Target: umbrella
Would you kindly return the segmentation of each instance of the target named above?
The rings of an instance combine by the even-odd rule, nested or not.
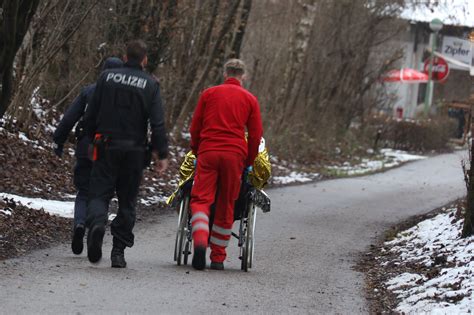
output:
[[[393,70],[390,71],[382,77],[382,81],[387,82],[391,82],[414,83],[426,83],[428,80],[428,74],[412,69],[406,68],[407,69]]]

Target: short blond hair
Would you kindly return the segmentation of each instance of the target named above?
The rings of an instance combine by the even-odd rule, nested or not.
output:
[[[245,74],[246,70],[246,66],[244,62],[242,60],[238,59],[229,59],[224,65],[224,73],[229,76],[234,77],[238,76],[242,76]]]

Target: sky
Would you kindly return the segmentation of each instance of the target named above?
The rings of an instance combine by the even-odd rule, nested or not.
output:
[[[444,24],[474,27],[474,0],[421,0],[415,1],[425,3],[424,5],[418,5],[414,8],[411,4],[401,13],[401,17],[404,19],[424,22],[428,22],[435,18],[438,18],[442,20]],[[440,3],[437,5],[434,3]]]

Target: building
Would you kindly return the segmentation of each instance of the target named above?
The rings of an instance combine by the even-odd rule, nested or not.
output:
[[[403,58],[396,64],[400,68],[409,68],[423,71],[425,60],[429,58],[428,50],[431,46],[430,39],[431,30],[429,24],[432,19],[437,18],[443,22],[443,27],[436,36],[436,55],[443,57],[449,64],[449,74],[446,80],[442,82],[435,82],[431,112],[435,112],[440,105],[449,102],[469,99],[474,90],[473,84],[474,80],[472,67],[474,31],[474,1],[459,0],[454,2],[449,1],[433,6],[419,6],[406,8],[400,15],[403,30],[396,41],[395,47],[400,47],[403,51]],[[407,118],[413,118],[423,111],[427,83],[387,83],[386,88],[390,95],[395,96],[393,109],[395,115]]]

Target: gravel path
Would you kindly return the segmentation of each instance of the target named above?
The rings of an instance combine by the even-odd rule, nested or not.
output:
[[[249,273],[241,272],[236,243],[231,243],[225,272],[210,271],[198,272],[188,267],[176,267],[172,258],[177,217],[173,212],[158,216],[147,223],[138,222],[136,232],[136,246],[126,251],[129,268],[121,271],[109,268],[110,235],[106,235],[105,256],[100,265],[94,266],[88,263],[85,255],[74,257],[66,244],[0,263],[0,314],[17,313],[208,313],[210,309],[213,314],[236,313],[366,313],[368,309],[363,293],[363,274],[351,270],[359,254],[378,238],[388,226],[415,214],[423,213],[462,196],[465,190],[460,163],[462,154],[457,153],[438,156],[406,165],[400,168],[372,176],[325,181],[307,185],[268,190],[273,204],[272,213],[266,214],[258,213],[254,267]]]

